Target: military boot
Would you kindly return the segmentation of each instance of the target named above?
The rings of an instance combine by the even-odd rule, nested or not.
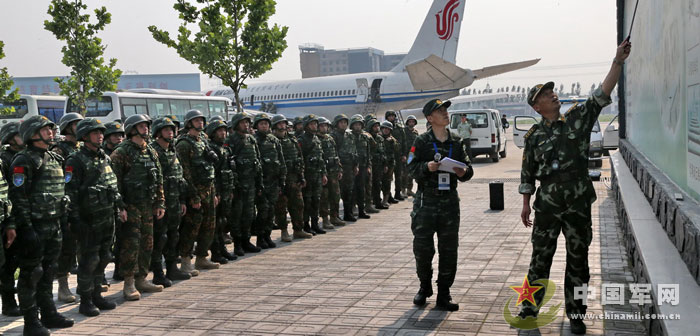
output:
[[[164,287],[161,285],[156,285],[149,281],[144,277],[139,277],[135,278],[135,285],[136,289],[140,292],[147,293],[162,292]]]
[[[374,204],[375,209],[382,210],[389,209],[388,203],[387,205],[383,204],[381,200],[377,200],[379,201],[375,201]]]
[[[68,277],[66,276],[62,276],[57,279],[58,281],[58,300],[65,303],[70,303],[75,302],[76,298],[71,292],[68,283]]]
[[[370,213],[379,213],[379,209],[378,211],[371,203],[368,203],[365,208],[365,212]]]
[[[212,262],[207,259],[206,256],[197,256],[196,259],[195,264],[195,268],[199,270],[213,269],[217,269],[221,266],[220,265],[219,263]]]
[[[398,201],[403,201],[405,199],[398,190],[397,192],[396,190],[394,197],[395,200]]]
[[[298,239],[305,239],[312,238],[313,236],[313,235],[305,231],[301,230],[294,230],[293,233],[293,238]]]
[[[329,230],[331,229],[335,229],[335,228],[331,222],[331,221],[328,216],[324,216],[322,219],[322,225],[323,229]]]
[[[35,307],[24,313],[24,322],[23,335],[28,336],[46,336],[50,335],[50,331],[42,324],[38,317],[38,308]]]
[[[141,296],[140,292],[135,288],[134,280],[134,276],[129,276],[124,278],[123,297],[124,295],[125,300],[130,301],[132,301],[139,300]]]
[[[271,238],[271,232],[268,232],[265,236],[264,238],[269,248],[274,248],[277,246]]]
[[[281,229],[281,241],[284,242],[291,242],[292,240],[292,238],[289,234],[287,228],[283,228],[285,229]]]
[[[167,278],[171,280],[171,281],[184,280],[189,280],[191,277],[191,275],[178,269],[177,264],[174,262],[168,262],[167,265]]]
[[[370,219],[371,217],[365,212],[364,208],[360,208],[359,210],[358,208],[358,218],[363,219]]]
[[[267,243],[264,236],[262,235],[257,235],[256,238],[256,246],[261,249],[268,249],[269,247],[267,244]]]
[[[21,312],[14,297],[14,293],[4,293],[1,295],[2,303],[2,315],[15,317],[22,316]]]
[[[249,238],[243,238],[242,240],[243,244],[243,248],[244,252],[249,253],[256,253],[261,251],[261,249],[252,244],[249,240]]]
[[[93,304],[92,297],[87,295],[81,295],[80,303],[79,308],[79,313],[86,316],[91,317],[98,316],[100,313],[99,309]]]
[[[312,235],[313,236],[317,235],[315,234],[317,233],[313,231],[309,222],[307,220],[304,225],[303,231]]]
[[[153,273],[153,278],[152,282],[157,285],[161,285],[165,288],[171,287],[172,285],[172,281],[166,277],[163,271],[161,262],[159,260],[157,263],[153,263],[151,269]]]
[[[432,296],[433,292],[432,287],[429,281],[425,283],[421,283],[420,288],[417,294],[414,296],[413,303],[418,306],[424,306],[426,303],[427,298]]]
[[[388,203],[391,204],[396,204],[400,202],[398,201],[391,196],[391,194],[389,194],[387,198]]]
[[[112,277],[113,280],[118,281],[123,281],[124,279],[124,278],[121,274],[119,264],[120,263],[115,261],[115,265],[114,270]]]
[[[100,291],[93,291],[92,296],[92,301],[93,303],[98,309],[103,310],[112,310],[116,308],[116,304],[114,302],[110,301],[103,297]]]
[[[192,276],[197,276],[199,275],[199,271],[195,269],[192,265],[190,256],[186,256],[188,257],[181,257],[181,264],[180,269],[181,271],[189,274]]]
[[[570,329],[572,333],[578,335],[585,334],[587,329],[586,326],[581,318],[570,318]]]
[[[324,234],[327,232],[323,230],[319,224],[318,217],[315,217],[311,219],[311,227],[312,233],[320,234]]]
[[[55,307],[47,309],[41,309],[41,322],[45,328],[71,328],[74,324],[74,320],[67,318],[58,312]]]
[[[212,262],[220,264],[226,264],[228,263],[228,259],[223,256],[221,252],[223,246],[225,246],[222,242],[218,247],[216,242],[212,243],[210,250],[211,252],[211,258],[210,258]]]
[[[243,239],[239,238],[240,237],[235,237],[234,240],[234,251],[233,251],[236,256],[244,256],[245,254],[244,250],[243,249]]]
[[[330,221],[330,223],[334,225],[335,226],[345,226],[346,224],[345,222],[341,220],[338,216],[331,216]]]
[[[357,220],[357,218],[353,215],[351,211],[345,211],[344,214],[343,220],[346,222],[356,222]]]
[[[383,199],[382,200],[382,206],[387,209],[390,207],[389,200],[388,202],[389,196],[385,195]]]
[[[459,310],[459,305],[453,302],[451,297],[449,287],[438,287],[438,294],[436,302],[436,307],[440,308],[447,311],[455,311]]]
[[[237,259],[237,257],[236,255],[229,252],[228,251],[225,244],[220,246],[220,252],[219,252],[223,258],[224,258],[228,261],[232,261]]]

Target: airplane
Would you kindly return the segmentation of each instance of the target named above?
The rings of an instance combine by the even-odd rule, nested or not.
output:
[[[460,31],[466,0],[434,0],[432,5],[409,52],[402,61],[389,71],[351,74],[252,84],[240,90],[239,95],[242,107],[247,110],[264,110],[270,113],[282,114],[289,118],[306,115],[311,113],[331,119],[342,113],[348,116],[356,114],[373,114],[377,111],[397,110],[419,108],[431,99],[445,100],[459,95],[459,90],[470,85],[477,80],[528,67],[538,63],[540,59],[536,59],[492,66],[474,70],[460,68],[455,64]],[[221,87],[204,92],[206,95],[227,97],[235,101],[234,92],[228,87]],[[468,99],[472,101],[483,98],[472,94]],[[483,95],[484,100],[494,99],[494,95]]]

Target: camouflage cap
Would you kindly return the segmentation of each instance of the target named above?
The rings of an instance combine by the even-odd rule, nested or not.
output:
[[[8,143],[11,138],[15,135],[19,133],[19,130],[20,122],[10,122],[0,128],[0,141],[3,145]]]
[[[553,89],[555,85],[555,83],[550,81],[544,84],[539,84],[532,87],[528,94],[527,101],[530,106],[534,105],[538,96],[542,90],[549,89]]]
[[[110,135],[115,133],[119,133],[123,134],[125,133],[123,128],[121,122],[117,121],[113,121],[105,124],[106,129],[104,134],[105,136],[106,137]]]
[[[451,102],[449,100],[444,102],[438,99],[432,99],[424,105],[423,112],[423,113],[426,117],[430,115],[432,112],[444,106],[445,108],[449,108],[451,106]]]

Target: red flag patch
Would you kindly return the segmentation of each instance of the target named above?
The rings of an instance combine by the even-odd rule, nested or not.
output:
[[[15,166],[17,167],[14,167],[13,173],[16,174],[23,174],[24,172],[24,167],[19,166]]]

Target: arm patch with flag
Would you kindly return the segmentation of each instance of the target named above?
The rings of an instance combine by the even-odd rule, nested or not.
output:
[[[24,167],[18,166],[13,168],[13,184],[15,187],[19,187],[23,185],[25,180],[25,172]]]
[[[414,159],[415,155],[415,146],[412,146],[409,153],[407,161],[407,164],[410,164],[413,159]]]

